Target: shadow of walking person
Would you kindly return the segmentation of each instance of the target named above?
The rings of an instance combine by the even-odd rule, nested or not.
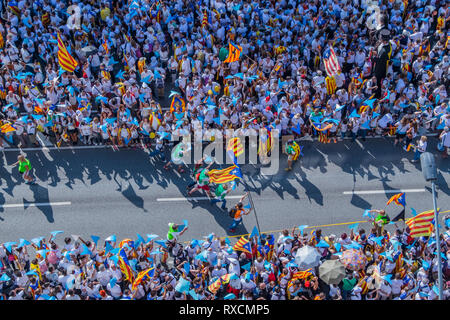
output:
[[[38,209],[44,214],[47,219],[48,223],[54,223],[53,210],[52,206],[50,204],[48,189],[43,187],[39,185],[30,185],[30,189],[33,193],[34,199],[31,201],[26,200],[25,198],[23,199],[24,207],[25,210],[30,207],[30,204],[39,203],[45,203],[50,205],[41,206],[37,206]]]

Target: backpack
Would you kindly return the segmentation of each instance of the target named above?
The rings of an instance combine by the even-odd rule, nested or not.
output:
[[[232,208],[229,212],[229,216],[232,218],[234,218],[237,212],[237,209],[236,208]]]

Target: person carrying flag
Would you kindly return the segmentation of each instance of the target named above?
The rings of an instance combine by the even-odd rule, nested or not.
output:
[[[209,170],[209,166],[208,166],[196,174],[195,178],[197,182],[196,183],[194,187],[188,192],[188,195],[190,195],[194,192],[201,189],[205,191],[210,199],[213,198],[209,185],[209,178],[208,174]]]
[[[27,159],[26,159],[24,155],[19,155],[17,159],[19,160],[15,163],[11,165],[11,167],[15,167],[16,165],[20,165],[19,166],[18,170],[23,176],[26,181],[27,184],[31,184],[35,182],[35,178],[32,177],[30,173],[32,169],[31,162]]]
[[[170,244],[174,244],[179,236],[180,236],[189,228],[186,226],[184,226],[173,223],[170,223],[168,224],[169,228],[167,235],[167,239]]]
[[[292,170],[292,163],[297,160],[300,154],[300,146],[293,140],[291,139],[286,143],[285,150],[288,155],[288,167],[284,170],[288,171]]]
[[[192,187],[194,187],[196,184],[196,177],[199,172],[201,172],[201,170],[200,170],[203,165],[208,157],[208,156],[205,155],[204,157],[195,162],[194,167],[192,171],[192,176],[194,179],[193,183],[192,181],[186,188],[188,192]],[[209,168],[214,162],[215,161],[211,161],[211,162],[206,168],[210,169]]]
[[[228,193],[233,189],[229,188],[228,184],[224,183],[226,184],[219,184],[215,190],[216,191],[214,191],[216,198],[211,200],[212,205],[213,204],[222,201],[221,209],[225,210],[226,208],[226,200],[225,198]]]
[[[368,211],[368,213],[377,213],[378,215],[373,221],[374,225],[376,228],[377,235],[380,236],[382,233],[384,226],[390,222],[390,218],[389,217],[386,213],[385,210],[377,210],[376,209]]]
[[[230,210],[230,215],[233,219],[233,223],[229,226],[228,231],[232,232],[234,233],[236,228],[243,220],[242,215],[247,215],[251,212],[252,208],[246,211],[243,207],[243,202],[242,202],[248,195],[248,191],[239,201],[235,206],[234,208]]]

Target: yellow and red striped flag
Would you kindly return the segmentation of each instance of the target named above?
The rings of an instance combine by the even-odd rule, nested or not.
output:
[[[5,124],[0,127],[1,133],[7,133],[16,131],[16,129],[9,123],[7,123]]]
[[[18,3],[15,1],[12,1],[8,2],[8,7],[12,13],[19,17],[20,17],[21,12],[18,6]]]
[[[409,152],[410,150],[410,149],[414,147],[414,145],[410,143],[407,148],[406,151]]]
[[[313,275],[312,270],[311,268],[303,271],[299,271],[293,274],[292,278],[291,280],[295,281],[295,280],[308,278],[309,276]]]
[[[444,16],[439,16],[437,20],[437,23],[436,30],[441,31],[439,30],[443,29],[445,21],[444,18]]]
[[[43,113],[44,112],[42,108],[40,106],[36,105],[34,107],[34,111],[37,113]]]
[[[231,275],[232,274],[228,274],[221,276],[221,277],[208,286],[208,290],[211,292],[215,294],[220,288],[222,284],[225,284],[229,282]]]
[[[154,275],[155,268],[153,267],[150,268],[140,272],[137,276],[132,285],[132,289],[133,291],[136,290],[137,286],[144,280],[149,279],[151,279]]]
[[[429,236],[433,230],[433,224],[432,222],[434,218],[434,210],[430,210],[421,213],[405,221],[410,230],[410,236],[414,238],[424,236]],[[441,209],[437,208],[438,212]]]
[[[208,18],[206,10],[205,9],[203,13],[202,26],[201,24],[202,28],[203,28],[207,26],[208,24]]]
[[[238,251],[242,251],[251,254],[251,246],[249,240],[246,239],[242,236],[238,241],[233,247],[233,250]]]
[[[58,47],[58,60],[60,67],[64,70],[69,72],[73,72],[78,65],[77,61],[70,55],[60,36],[59,32],[57,35]]]
[[[365,276],[360,280],[359,284],[361,288],[362,289],[361,294],[367,294],[367,293],[369,290],[367,282],[368,277],[366,276]]]
[[[142,58],[137,62],[138,66],[139,73],[141,76],[144,71],[144,68],[146,64],[146,59],[144,58]]]
[[[0,34],[0,49],[4,47],[4,38],[1,32]]]
[[[242,142],[241,144],[240,138],[236,137],[235,137],[231,139],[230,140],[228,144],[227,151],[231,151],[237,157],[238,157],[244,152]]]
[[[336,81],[334,77],[332,76],[327,76],[326,79],[326,84],[327,94],[330,95],[334,94],[337,88]]]
[[[46,12],[42,15],[41,19],[42,23],[44,26],[48,26],[50,23],[51,22],[49,13],[47,12]]]
[[[229,167],[224,169],[215,169],[211,170],[207,173],[210,179],[210,182],[214,183],[219,184],[230,182],[237,178],[243,178],[239,169],[236,165],[233,165]]]
[[[108,43],[107,42],[106,37],[104,37],[104,43],[102,45],[104,49],[106,54],[108,55],[109,53]]]
[[[294,284],[296,280],[305,279],[313,275],[314,274],[310,271],[312,270],[311,268],[304,271],[299,271],[293,274],[292,278],[289,281],[287,287],[288,298],[290,299],[290,292],[289,288],[294,285]]]
[[[223,61],[226,63],[228,63],[238,61],[242,52],[242,47],[237,45],[235,45],[230,42],[229,45],[229,50],[228,57]]]

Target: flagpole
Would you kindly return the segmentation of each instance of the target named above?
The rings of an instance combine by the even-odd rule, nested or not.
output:
[[[434,211],[435,229],[436,251],[437,249],[438,270],[438,274],[439,296],[439,300],[443,300],[442,290],[443,292],[443,283],[442,266],[441,249],[440,242],[440,238],[438,214],[436,199],[436,193],[434,180],[432,180],[431,183],[432,187],[433,203]]]
[[[246,191],[249,196],[249,200],[251,205],[251,207],[254,211],[256,222],[259,234],[261,235],[261,232],[257,215],[256,209],[250,192],[247,184],[244,179],[245,178],[241,178],[242,182],[244,185]]]

